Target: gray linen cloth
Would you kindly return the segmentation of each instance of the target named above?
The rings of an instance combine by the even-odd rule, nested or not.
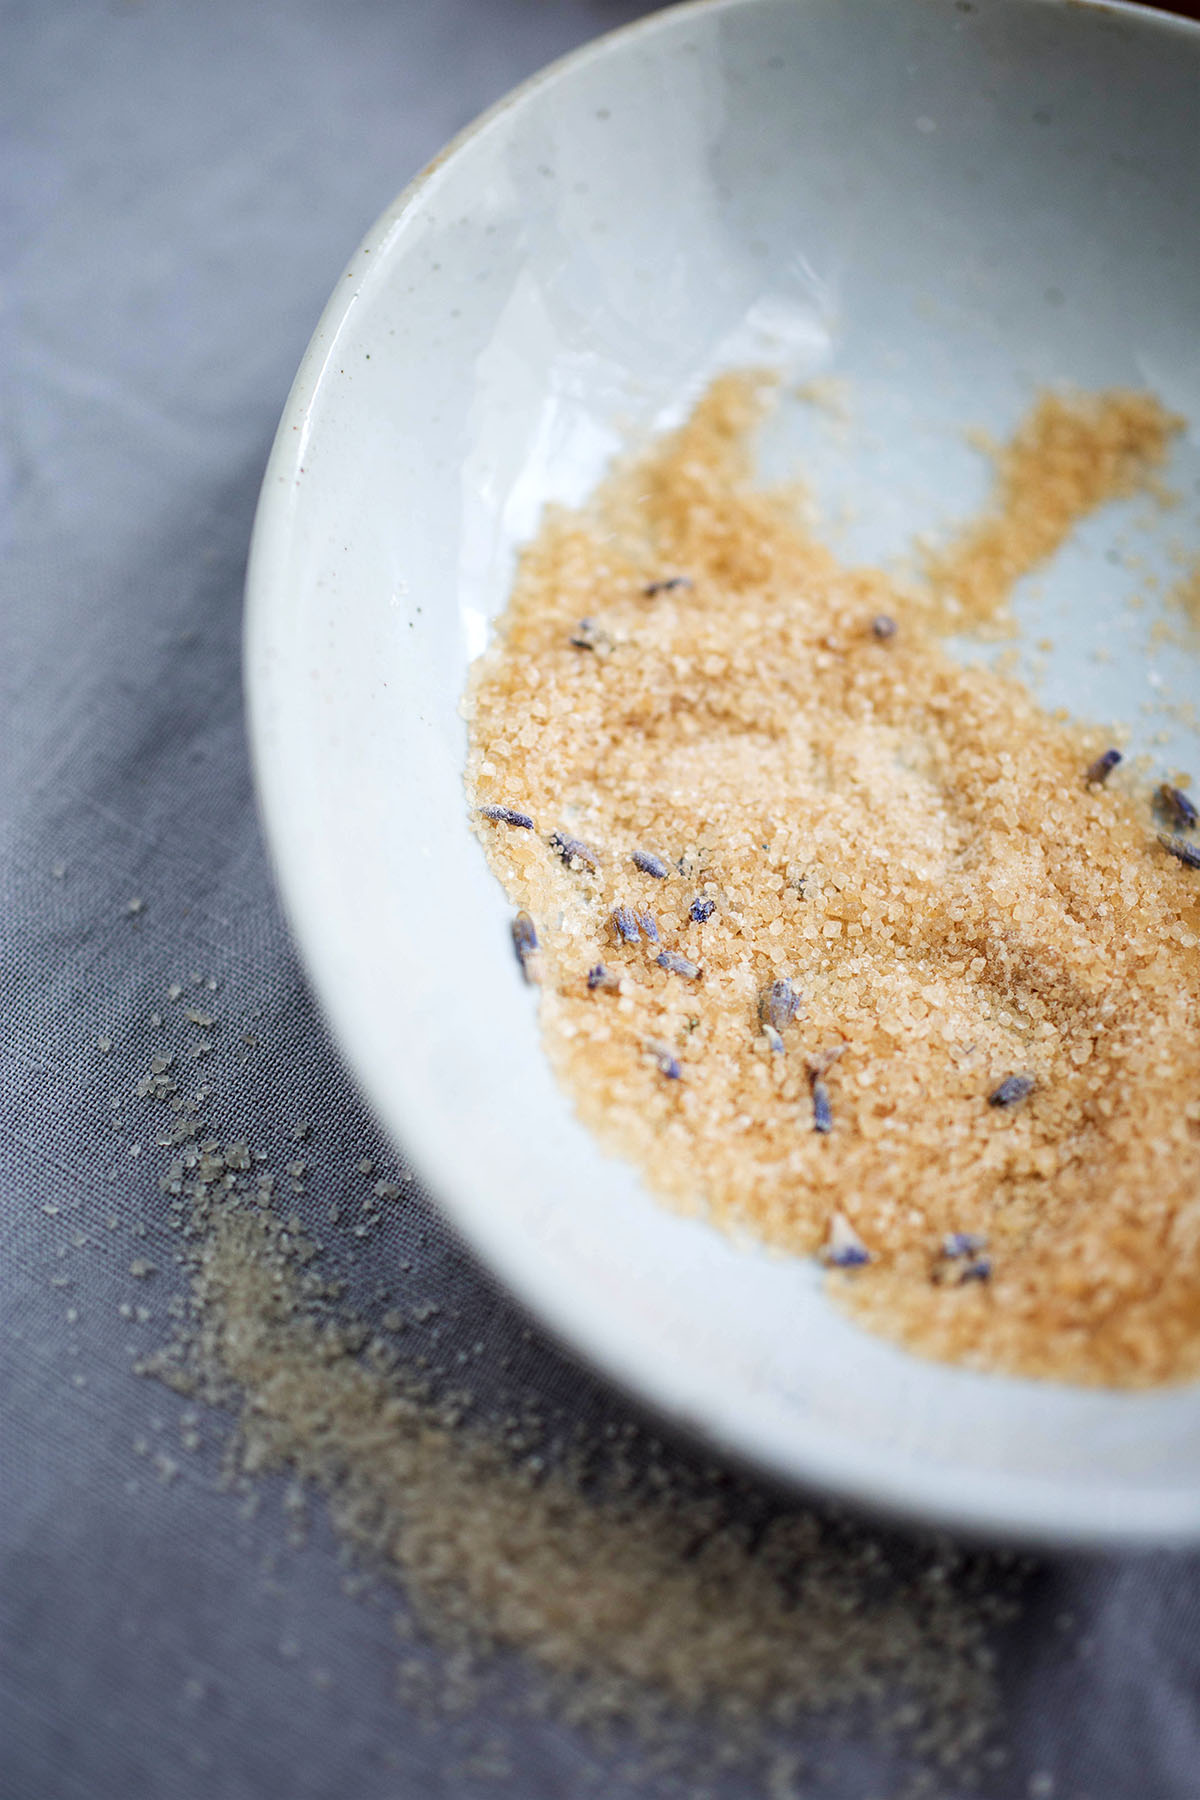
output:
[[[511,1774],[480,1780],[463,1759],[490,1721],[429,1727],[395,1696],[394,1597],[372,1582],[352,1594],[319,1507],[305,1548],[288,1548],[277,1479],[253,1518],[218,1486],[218,1432],[202,1417],[194,1454],[178,1454],[183,1400],[130,1369],[169,1335],[168,1301],[184,1282],[165,1221],[155,1123],[135,1096],[173,982],[222,1021],[197,1068],[212,1087],[216,1128],[262,1146],[278,1169],[298,1153],[293,1126],[309,1124],[303,1216],[322,1222],[341,1198],[356,1206],[361,1157],[403,1186],[379,1258],[412,1262],[407,1288],[442,1305],[448,1348],[481,1338],[514,1356],[509,1380],[564,1419],[621,1421],[626,1409],[540,1337],[461,1251],[363,1111],[315,1012],[277,907],[255,815],[243,735],[239,635],[245,552],[263,463],[290,379],[325,297],[362,232],[410,175],[479,109],[547,60],[642,9],[626,0],[205,0],[9,0],[0,7],[0,553],[4,567],[0,1038],[0,1552],[0,1798],[122,1800],[512,1795],[515,1800],[628,1790],[624,1764],[550,1716],[507,1724],[519,1751]],[[1200,1561],[1168,1555],[1040,1560],[1023,1581],[1024,1615],[1001,1654],[1011,1763],[988,1791],[1095,1800],[1183,1800],[1200,1792]],[[871,1740],[836,1742],[816,1723],[803,1734],[804,1791],[856,1800],[897,1791],[894,1763]],[[760,1776],[731,1772],[721,1792],[761,1793]],[[692,1793],[701,1781],[677,1770],[660,1791]]]

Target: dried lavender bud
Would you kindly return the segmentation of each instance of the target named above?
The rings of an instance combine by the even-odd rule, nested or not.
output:
[[[875,638],[880,641],[886,641],[894,638],[897,632],[897,626],[895,620],[886,615],[878,615],[872,620],[871,629]]]
[[[481,816],[490,821],[524,829],[533,829],[533,819],[527,815],[499,804],[488,804],[478,809]]]
[[[1093,762],[1087,770],[1085,779],[1088,786],[1105,783],[1110,773],[1123,760],[1122,753],[1114,748],[1109,748]]]
[[[640,929],[637,916],[628,907],[619,906],[612,913],[611,922],[619,938],[626,944],[635,945],[640,944]]]
[[[782,1033],[796,1017],[800,1006],[800,998],[789,978],[780,978],[771,983],[760,997],[760,1018],[777,1032]]]
[[[1194,869],[1200,868],[1200,847],[1179,837],[1159,833],[1158,841],[1170,854],[1187,866]]]
[[[608,632],[594,620],[586,618],[578,622],[569,640],[572,646],[584,650],[591,651],[602,657],[609,655],[614,647],[613,640]]]
[[[1196,807],[1186,793],[1171,784],[1164,783],[1158,788],[1157,797],[1160,810],[1164,812],[1178,829],[1191,829],[1195,827],[1200,817]]]
[[[602,962],[589,969],[587,977],[587,985],[589,990],[618,991],[620,984],[620,976],[607,968]]]
[[[843,1268],[861,1266],[871,1260],[870,1253],[853,1227],[843,1214],[835,1211],[830,1221],[828,1240],[821,1253],[822,1260],[828,1265]]]
[[[776,1054],[783,1054],[785,1050],[784,1042],[778,1031],[769,1024],[763,1024],[763,1034],[772,1052]]]
[[[959,1276],[959,1285],[972,1281],[986,1281],[991,1278],[992,1267],[991,1258],[983,1256],[976,1259],[963,1268]]]
[[[1024,1099],[1032,1092],[1036,1084],[1034,1078],[1028,1075],[1012,1074],[1004,1079],[991,1093],[988,1097],[989,1104],[995,1107],[1007,1107]]]
[[[541,981],[541,963],[537,933],[532,919],[528,913],[522,910],[516,914],[511,927],[514,948],[527,983],[536,984]]]
[[[600,859],[600,853],[592,846],[583,841],[555,830],[548,839],[549,846],[569,865],[575,861],[593,872],[597,869]]]
[[[708,896],[699,896],[693,900],[689,909],[689,916],[693,922],[700,923],[706,922],[716,910],[716,902]]]
[[[698,979],[701,974],[700,966],[681,954],[664,949],[655,959],[658,966],[667,971],[692,980]]]
[[[824,1077],[827,1070],[844,1054],[845,1044],[826,1051],[819,1057],[810,1061],[808,1065],[812,1096],[813,1116],[813,1130],[824,1135],[832,1132],[834,1123],[831,1101]]]
[[[834,1123],[831,1103],[828,1089],[822,1077],[813,1075],[811,1083],[813,1114],[813,1131],[822,1134],[832,1133]]]
[[[642,911],[635,915],[637,924],[650,943],[657,944],[660,940],[657,922],[653,914],[647,911]]]
[[[667,1079],[676,1080],[681,1078],[681,1065],[669,1046],[660,1040],[648,1039],[645,1043],[645,1048],[654,1058],[662,1075]]]
[[[948,1259],[957,1259],[974,1256],[987,1247],[987,1236],[968,1233],[951,1233],[942,1238],[941,1255]]]
[[[646,597],[652,598],[664,593],[692,589],[694,585],[691,579],[685,576],[678,575],[651,581],[644,586],[643,592]]]
[[[635,849],[632,853],[632,859],[636,867],[644,873],[656,879],[666,879],[670,872],[668,864],[656,854],[643,849]]]

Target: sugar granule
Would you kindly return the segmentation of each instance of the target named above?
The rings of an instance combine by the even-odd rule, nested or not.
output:
[[[685,1757],[692,1732],[716,1734],[722,1759],[771,1759],[787,1729],[819,1715],[895,1745],[921,1768],[951,1771],[964,1782],[998,1754],[993,1632],[1013,1618],[1022,1570],[1010,1560],[968,1556],[947,1546],[898,1545],[803,1508],[770,1507],[754,1529],[737,1514],[729,1481],[696,1478],[656,1455],[638,1471],[627,1459],[622,1440],[582,1441],[554,1467],[532,1449],[537,1432],[515,1416],[500,1426],[462,1425],[461,1410],[394,1366],[362,1327],[337,1317],[304,1235],[184,1155],[163,1184],[183,1202],[192,1286],[187,1320],[170,1346],[139,1365],[177,1390],[237,1413],[230,1469],[241,1478],[287,1468],[325,1496],[335,1528],[373,1569],[399,1584],[418,1630],[442,1648],[451,1710],[467,1705],[498,1655],[518,1651],[541,1676],[530,1701],[582,1726],[630,1729],[661,1760],[672,1742]],[[295,1490],[290,1510],[303,1512],[303,1489]]]
[[[1076,524],[1104,503],[1152,488],[1173,436],[1183,428],[1184,420],[1167,412],[1153,395],[1135,390],[1111,390],[1103,393],[1043,392],[1008,444],[993,447],[997,491],[986,511],[941,549],[927,553],[926,570],[942,607],[943,623],[958,628],[988,624],[1004,613],[1014,583],[1047,560],[1062,545]]]
[[[765,383],[725,376],[677,433],[613,477],[581,511],[551,510],[523,560],[494,644],[471,671],[467,784],[472,807],[500,797],[537,817],[565,819],[601,853],[582,878],[528,834],[481,837],[511,900],[537,922],[543,966],[541,1017],[546,1050],[584,1121],[668,1199],[799,1253],[816,1253],[839,1213],[872,1249],[869,1267],[829,1277],[831,1290],[867,1324],[926,1353],[980,1367],[1087,1382],[1142,1385],[1200,1374],[1200,881],[1157,845],[1150,801],[1130,780],[1084,780],[1112,734],[1050,719],[1013,678],[951,659],[934,628],[994,620],[1016,578],[1053,552],[1079,517],[1153,479],[1178,423],[1148,394],[1044,395],[998,460],[995,501],[934,563],[924,592],[871,569],[842,567],[798,519],[788,494],[753,488],[749,435],[764,406]],[[703,966],[703,984],[690,988],[649,955],[630,909],[630,857],[647,844],[663,859],[654,904],[661,948]],[[958,1231],[989,1238],[989,1280],[941,1284],[932,1273],[944,1237]],[[570,649],[568,629],[602,598],[615,648],[603,663]],[[804,997],[797,1021],[767,1039],[758,997],[785,976]],[[825,1075],[816,1131],[808,1062],[839,1044],[844,1054]],[[1034,1084],[1018,1105],[988,1105],[1015,1070]],[[621,982],[619,1008],[586,977],[601,963]],[[690,584],[645,597],[661,569],[686,570]],[[695,883],[718,902],[712,917],[695,917]]]
[[[884,1758],[907,1796],[970,1788],[1004,1759],[995,1673],[1005,1630],[1018,1615],[1027,1570],[1020,1558],[964,1553],[946,1542],[881,1536],[828,1512],[782,1503],[734,1476],[675,1458],[631,1422],[581,1425],[564,1437],[548,1437],[533,1393],[465,1423],[472,1397],[447,1379],[464,1358],[398,1361],[393,1344],[343,1309],[344,1280],[321,1271],[322,1252],[294,1216],[278,1217],[261,1191],[263,1155],[242,1139],[221,1140],[207,1122],[209,1093],[184,1099],[139,1082],[142,1098],[176,1120],[180,1134],[160,1185],[191,1291],[172,1300],[173,1340],[135,1365],[192,1400],[178,1418],[182,1450],[202,1447],[200,1401],[235,1418],[224,1471],[248,1518],[258,1506],[257,1476],[290,1471],[283,1502],[291,1542],[301,1544],[309,1492],[324,1495],[332,1522],[357,1561],[343,1584],[357,1594],[385,1576],[405,1600],[396,1629],[435,1654],[407,1660],[400,1693],[438,1717],[462,1715],[498,1680],[506,1709],[520,1697],[538,1717],[546,1707],[610,1745],[633,1739],[644,1772],[669,1771],[668,1792],[692,1770],[739,1763],[762,1770],[768,1792],[786,1793],[796,1734],[853,1735]],[[135,1448],[170,1483],[180,1465],[142,1438]],[[443,1312],[429,1299],[407,1308],[414,1323]],[[379,1321],[384,1332],[403,1329],[406,1317],[389,1306]],[[524,1674],[515,1691],[504,1682],[517,1654]]]
[[[1183,611],[1192,628],[1200,629],[1200,554],[1188,559],[1185,570],[1168,595],[1168,600]]]

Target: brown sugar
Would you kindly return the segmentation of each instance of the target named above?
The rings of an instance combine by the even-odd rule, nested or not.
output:
[[[313,1272],[314,1249],[294,1223],[251,1203],[252,1180],[232,1190],[186,1155],[169,1177],[189,1193],[190,1308],[172,1343],[139,1366],[183,1394],[233,1409],[239,1422],[228,1452],[231,1485],[283,1468],[325,1497],[336,1532],[371,1568],[398,1586],[407,1605],[396,1626],[415,1648],[440,1650],[441,1677],[415,1656],[402,1666],[402,1698],[427,1702],[434,1717],[469,1711],[503,1654],[518,1651],[533,1677],[525,1700],[580,1726],[631,1730],[654,1763],[687,1769],[697,1730],[710,1731],[709,1757],[772,1767],[794,1728],[820,1715],[836,1733],[851,1719],[877,1749],[893,1748],[914,1767],[911,1793],[941,1791],[925,1778],[934,1769],[974,1778],[997,1754],[996,1632],[1015,1616],[1023,1571],[1012,1559],[965,1555],[944,1544],[898,1544],[801,1507],[775,1507],[750,1531],[727,1477],[693,1477],[661,1452],[641,1458],[633,1437],[592,1442],[548,1465],[525,1454],[525,1432],[463,1423],[457,1403],[439,1400],[326,1303],[332,1289]],[[287,1490],[299,1515],[304,1488]]]
[[[1184,572],[1167,596],[1171,603],[1183,611],[1191,627],[1195,630],[1200,630],[1200,555],[1189,559]]]
[[[474,816],[493,870],[539,933],[545,1047],[585,1123],[641,1168],[659,1194],[792,1251],[864,1266],[830,1275],[836,1295],[871,1327],[932,1355],[998,1370],[1126,1386],[1200,1374],[1200,875],[1161,846],[1150,799],[1115,777],[1088,780],[1106,739],[1048,717],[1016,680],[951,659],[929,624],[946,610],[874,569],[843,568],[797,519],[787,496],[753,489],[748,436],[764,402],[761,382],[722,378],[679,432],[607,483],[586,510],[551,513],[524,558],[494,645],[473,670],[468,699],[470,802],[519,810],[532,830]],[[999,461],[996,506],[934,565],[938,596],[959,595],[958,623],[994,616],[1017,576],[1054,550],[1080,515],[1150,478],[1177,424],[1149,396],[1120,393],[1088,398],[1043,397]],[[772,983],[791,982],[795,1007],[771,1008]],[[589,855],[566,855],[552,834],[583,843]]]
[[[1043,392],[1009,444],[995,448],[996,490],[991,506],[944,548],[927,554],[926,573],[939,602],[943,626],[978,627],[1002,615],[1014,583],[1049,558],[1064,543],[1075,524],[1105,503],[1152,487],[1173,435],[1182,428],[1183,420],[1166,412],[1154,396],[1140,391],[1112,390],[1099,394]]]
[[[223,1101],[207,1083],[188,1094],[171,1049],[154,1056],[135,1093],[158,1119],[165,1164],[159,1183],[189,1287],[168,1303],[169,1340],[134,1365],[189,1400],[179,1416],[182,1451],[224,1438],[222,1482],[253,1517],[267,1476],[287,1475],[280,1497],[291,1547],[304,1544],[309,1495],[322,1498],[340,1543],[346,1593],[397,1599],[398,1698],[446,1739],[491,1728],[476,1774],[504,1776],[506,1729],[527,1749],[529,1716],[573,1727],[571,1793],[610,1791],[597,1783],[621,1761],[621,1791],[712,1796],[712,1771],[739,1767],[756,1791],[799,1800],[792,1776],[817,1743],[837,1748],[850,1736],[871,1766],[888,1769],[887,1791],[917,1796],[974,1790],[984,1772],[1005,1762],[998,1677],[1009,1627],[1020,1615],[1031,1566],[1012,1554],[960,1551],[945,1540],[870,1530],[829,1509],[780,1500],[727,1470],[674,1452],[634,1420],[571,1391],[562,1405],[525,1372],[493,1382],[461,1346],[480,1320],[443,1289],[444,1305],[377,1289],[362,1315],[348,1303],[347,1286],[379,1274],[382,1240],[358,1224],[327,1249],[275,1201],[278,1182],[263,1150],[213,1132]],[[323,1157],[319,1134],[291,1187],[340,1178]],[[167,1485],[182,1465],[140,1436],[133,1447]],[[377,1179],[364,1208],[400,1199],[401,1183]],[[474,1363],[484,1392],[462,1387],[465,1366]],[[354,1165],[364,1184],[377,1174],[374,1158]],[[411,1274],[393,1239],[385,1261]],[[286,1135],[307,1145],[312,1128],[300,1121]],[[301,1648],[290,1637],[279,1648],[290,1660]],[[445,1311],[448,1331],[424,1328]]]

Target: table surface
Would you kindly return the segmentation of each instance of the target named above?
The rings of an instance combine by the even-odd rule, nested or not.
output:
[[[204,1070],[221,1130],[259,1144],[278,1167],[295,1156],[294,1123],[310,1123],[303,1216],[323,1221],[363,1156],[403,1187],[378,1253],[404,1243],[417,1288],[454,1320],[441,1354],[480,1333],[518,1350],[523,1398],[580,1419],[622,1420],[625,1408],[540,1339],[456,1244],[364,1111],[315,1012],[276,902],[254,808],[243,733],[239,634],[245,555],[261,471],[290,379],[328,291],[363,231],[415,170],[480,109],[553,56],[645,9],[626,0],[205,0],[12,0],[0,5],[3,183],[0,200],[0,543],[5,571],[0,837],[5,929],[1,957],[0,1200],[7,1253],[0,1260],[1,1548],[0,1793],[8,1800],[352,1795],[357,1800],[485,1794],[521,1799],[632,1791],[622,1761],[553,1717],[505,1723],[518,1752],[512,1773],[477,1782],[463,1756],[490,1718],[429,1727],[396,1698],[395,1596],[372,1579],[353,1593],[319,1507],[304,1547],[289,1548],[276,1477],[252,1518],[220,1487],[220,1432],[204,1419],[195,1453],[179,1455],[181,1399],[131,1369],[169,1336],[168,1302],[183,1282],[159,1189],[164,1155],[134,1093],[170,983],[193,984],[220,1021]],[[1038,1560],[1022,1580],[1022,1612],[1001,1662],[1009,1764],[985,1790],[1001,1800],[1038,1791],[1076,1800],[1183,1800],[1200,1788],[1200,1557],[1166,1554]],[[813,1720],[796,1731],[815,1793],[845,1800],[896,1792],[897,1766],[870,1734],[848,1744]],[[698,1789],[686,1770],[641,1780],[640,1794]],[[728,1796],[764,1792],[760,1776],[734,1771],[717,1785]],[[149,1281],[130,1276],[139,1255],[158,1267]]]

